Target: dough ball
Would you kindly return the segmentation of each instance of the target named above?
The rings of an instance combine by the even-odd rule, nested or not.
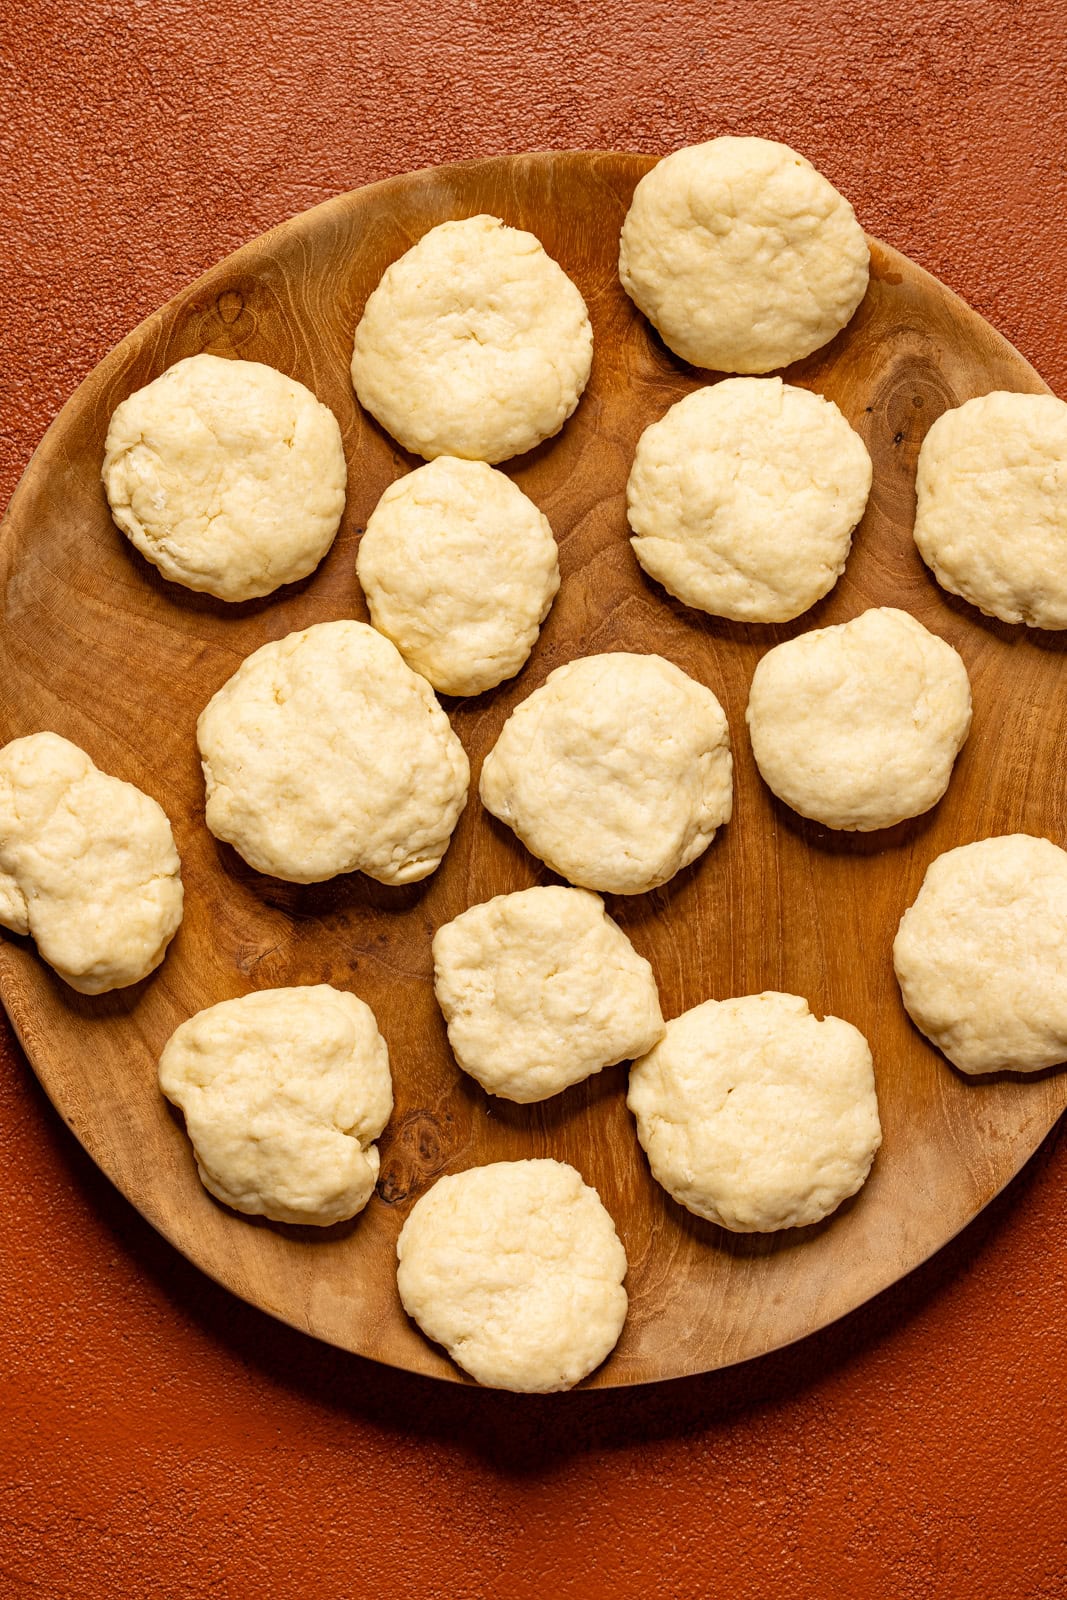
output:
[[[543,1100],[619,1061],[644,1054],[664,1033],[656,982],[649,963],[637,953],[620,927],[607,915],[599,897],[584,890],[561,887],[536,887],[475,905],[439,929],[433,941],[435,991],[448,1025],[449,1040],[460,1066],[491,1093],[522,1103]]]
[[[1067,404],[1051,395],[993,392],[944,413],[931,427],[919,452],[915,544],[941,586],[996,618],[1044,629],[1067,629]]]
[[[523,1392],[541,1393],[569,1389],[599,1365],[616,1344],[627,1312],[626,1254],[599,1196],[571,1166],[552,1160],[524,1160],[496,1163],[442,1178],[413,1206],[398,1239],[398,1286],[404,1308],[429,1338],[445,1346],[452,1358],[481,1384]]]
[[[158,1066],[161,1091],[183,1111],[202,1182],[212,1196],[240,1212],[286,1222],[326,1226],[352,1217],[364,1208],[373,1193],[380,1165],[375,1143],[392,1111],[392,1090],[387,1048],[370,1007],[353,995],[326,985],[265,990],[208,1007],[181,1025],[166,1044]]]
[[[484,463],[441,457],[395,482],[381,498],[359,543],[357,569],[375,627],[392,640],[408,663],[442,693],[471,696],[492,687],[518,672],[528,657],[560,584],[557,546],[547,519],[509,478]]]
[[[918,1028],[962,1072],[1035,1071],[1067,1061],[1067,853],[1046,839],[1018,833],[986,839],[944,852],[931,863],[917,898],[901,920],[892,951],[905,1008]]]
[[[230,602],[266,595],[311,573],[332,545],[344,507],[347,473],[339,425],[331,411],[300,383],[264,364],[200,354],[181,361],[117,406],[106,439],[103,480],[114,521],[135,546],[168,579]]]
[[[39,953],[72,988],[84,994],[99,994],[136,983],[158,967],[182,919],[183,897],[179,860],[168,818],[157,803],[133,785],[101,772],[81,748],[52,732],[43,732],[13,740],[0,750],[0,925],[35,939]]]
[[[874,608],[847,623],[802,634],[768,651],[755,669],[746,716],[754,755],[762,776],[771,791],[800,814],[834,829],[867,831],[886,827],[929,810],[944,794],[972,721],[969,677],[958,652],[908,614],[893,608]]]
[[[802,997],[770,991],[759,995],[702,1003],[667,1024],[665,1039],[631,1069],[628,1103],[655,1179],[686,1209],[735,1232],[762,1232],[817,1223],[862,1186],[882,1140],[871,1054],[865,1038],[854,1026],[832,1015],[818,1021]]]
[[[524,452],[557,433],[575,408],[588,380],[592,357],[592,331],[582,295],[533,234],[506,226],[499,218],[481,215],[435,227],[388,268],[369,298],[355,335],[351,377],[360,402],[405,448],[430,459],[444,454],[495,463]]]
[[[675,353],[690,364],[725,372],[762,373],[797,361],[829,342],[849,321],[866,293],[869,269],[868,245],[850,205],[806,159],[782,143],[755,138],[723,137],[669,154],[638,183],[622,229],[619,268],[622,286]]]
[[[713,693],[660,656],[618,652],[580,658],[555,670],[509,717],[481,770],[480,795],[486,808],[510,826],[531,852],[572,883],[598,891],[640,894],[667,881],[706,850],[718,827],[729,820],[732,808],[732,761],[726,716]]]
[[[871,485],[872,465],[865,445],[832,401],[774,378],[734,378],[697,391],[678,402],[640,437],[627,489],[631,542],[641,566],[677,598],[708,613],[743,621],[780,622],[796,618],[830,590],[845,567],[853,529],[862,517]]]
[[[233,845],[253,869],[290,881],[308,883],[359,870],[386,884],[403,884],[424,878],[438,866],[466,800],[469,770],[466,754],[426,681],[408,668],[392,644],[368,625],[344,620],[314,625],[261,647],[247,658],[210,701],[198,720],[197,735],[207,789],[206,821],[212,833]]]

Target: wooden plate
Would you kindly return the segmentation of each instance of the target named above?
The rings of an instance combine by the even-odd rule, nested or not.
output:
[[[754,1356],[817,1329],[899,1278],[955,1234],[1013,1175],[1067,1104],[1067,1074],[965,1081],[908,1024],[892,974],[890,940],[932,857],[953,844],[1016,829],[1063,838],[1067,804],[1062,638],[990,622],[936,588],[910,540],[916,452],[927,427],[942,410],[995,387],[1042,392],[1042,381],[1005,341],[926,273],[874,241],[871,289],[847,332],[788,376],[834,398],[865,439],[876,464],[873,494],[844,577],[826,600],[788,627],[744,626],[707,618],[676,603],[642,576],[628,546],[623,490],[638,433],[704,378],[666,353],[620,290],[616,274],[617,231],[648,156],[571,153],[511,157],[406,175],[339,198],[285,224],[231,256],[137,329],[91,374],[48,432],[14,497],[0,537],[0,741],[47,727],[81,744],[100,766],[157,796],[173,820],[187,885],[186,919],[159,974],[132,989],[92,1000],[72,993],[19,938],[0,941],[0,992],[35,1072],[76,1137],[139,1211],[190,1259],[242,1298],[315,1336],[383,1362],[450,1379],[457,1370],[405,1320],[395,1289],[394,1240],[411,1203],[441,1173],[497,1159],[545,1154],[571,1161],[601,1192],[629,1252],[631,1313],[618,1349],[591,1383],[616,1386],[707,1370]],[[353,571],[357,537],[385,485],[414,465],[355,405],[348,376],[351,333],[384,267],[434,223],[485,211],[535,231],[587,297],[597,340],[592,383],[563,435],[507,468],[547,514],[561,542],[562,591],[519,680],[469,702],[445,702],[472,760],[472,797],[441,869],[423,884],[392,890],[357,875],[303,888],[259,876],[206,832],[194,728],[199,709],[254,647],[316,621],[367,614]],[[716,691],[729,715],[736,752],[736,816],[698,863],[647,897],[609,897],[609,908],[656,969],[668,1017],[704,999],[782,988],[858,1025],[874,1049],[885,1140],[862,1193],[821,1226],[776,1236],[730,1236],[677,1208],[651,1180],[624,1104],[624,1066],[535,1108],[490,1100],[455,1068],[431,988],[430,935],[468,904],[551,878],[477,802],[478,766],[512,707],[571,656],[619,648],[662,653]],[[228,606],[163,582],[112,526],[98,477],[105,431],[115,404],[180,358],[206,350],[270,362],[309,385],[341,419],[350,467],[348,505],[337,543],[314,577],[265,601]],[[156,1091],[155,1060],[173,1028],[200,1007],[262,987],[323,981],[354,989],[373,1006],[392,1053],[397,1109],[383,1140],[379,1194],[356,1222],[323,1233],[240,1219],[202,1191],[182,1126]],[[743,717],[755,660],[774,642],[883,604],[903,606],[961,650],[973,680],[975,724],[944,802],[927,816],[876,835],[844,836],[805,822],[770,797],[754,771]]]

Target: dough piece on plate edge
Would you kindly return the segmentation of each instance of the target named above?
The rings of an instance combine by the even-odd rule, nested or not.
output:
[[[945,851],[930,864],[916,899],[902,917],[893,947],[894,966],[906,1009],[917,1026],[956,1068],[969,1074],[999,1071],[1033,1072],[1067,1061],[1067,852],[1044,837],[1014,834],[992,837]]]
[[[100,771],[81,748],[50,731],[13,740],[0,750],[0,925],[35,939],[40,956],[76,991],[96,995],[139,982],[159,965],[182,919],[183,897],[179,858],[168,818],[156,801],[133,785]]]
[[[452,1358],[481,1384],[527,1393],[544,1393],[570,1388],[595,1369],[615,1347],[627,1313],[626,1255],[611,1218],[596,1193],[572,1166],[549,1159],[500,1162],[442,1177],[414,1204],[398,1239],[398,1285],[403,1307],[429,1338],[445,1346]]]
[[[926,435],[919,456],[916,485],[917,503],[914,537],[920,553],[941,586],[1002,621],[1051,630],[1067,629],[1067,404],[1052,395],[996,391],[971,400],[937,418]]]
[[[638,182],[620,237],[619,269],[622,286],[676,354],[697,367],[747,374],[764,373],[799,360],[827,343],[849,322],[867,290],[870,252],[851,206],[805,158],[784,144],[758,138],[723,137],[676,151],[662,160]]]

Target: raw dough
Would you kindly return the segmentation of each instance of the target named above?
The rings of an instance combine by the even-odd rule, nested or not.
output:
[[[631,1069],[628,1101],[655,1179],[687,1209],[732,1231],[764,1232],[819,1222],[864,1183],[881,1140],[871,1052],[861,1032],[836,1016],[815,1019],[803,997],[770,992],[719,1002],[710,999],[668,1023],[665,1039]]]
[[[872,466],[865,445],[832,401],[774,378],[733,378],[689,394],[641,434],[626,493],[633,548],[643,568],[677,598],[714,615],[754,622],[782,622],[798,616],[830,590],[845,567],[853,529],[863,514],[871,484]]]
[[[442,693],[471,696],[517,674],[528,657],[560,584],[557,546],[546,518],[506,475],[485,464],[443,456],[395,482],[382,496],[360,541],[356,566],[374,625],[394,642],[408,663]]]
[[[361,404],[405,447],[429,459],[445,454],[494,463],[526,451],[558,432],[576,406],[588,380],[592,356],[592,332],[585,304],[577,288],[531,233],[505,226],[499,218],[480,215],[436,226],[388,268],[368,300],[355,335],[351,377]]]
[[[769,789],[800,814],[836,829],[867,831],[886,827],[929,810],[943,795],[972,720],[969,677],[959,653],[907,613],[893,608],[874,608],[847,623],[805,633],[772,649],[761,659],[754,673],[746,715],[756,762]]]
[[[670,154],[638,183],[622,229],[619,268],[623,287],[677,355],[694,365],[725,372],[762,373],[794,362],[824,345],[848,323],[866,292],[870,253],[851,206],[807,160],[784,144],[757,138],[723,137]]]
[[[159,1063],[159,1083],[166,1097],[183,1110],[203,1184],[214,1197],[241,1212],[285,1222],[327,1226],[361,1212],[372,1195],[379,1170],[379,1153],[373,1141],[382,1133],[393,1107],[388,1050],[370,1008],[355,996],[326,985],[265,990],[208,1007],[181,1025],[166,1044]]]
[[[433,944],[436,995],[446,1019],[451,1046],[461,1067],[492,1093],[523,1103],[543,1100],[617,1062],[643,1054],[664,1034],[658,993],[651,967],[634,949],[624,932],[606,913],[599,897],[582,889],[548,886],[502,895],[467,910],[437,931]]]
[[[963,1072],[1035,1071],[1067,1061],[1067,852],[1044,838],[1018,834],[993,837],[947,851],[931,862],[915,902],[903,915],[893,948],[894,965],[906,1009],[918,1028]]]
[[[182,918],[183,898],[179,859],[169,821],[158,804],[133,785],[99,771],[81,748],[50,731],[13,740],[0,750],[0,925],[35,939],[39,953],[74,990],[96,995],[137,982],[158,967]]]
[[[534,854],[571,883],[602,891],[636,895],[664,883],[703,852],[732,811],[732,762],[726,717],[714,693],[659,656],[618,652],[583,657],[559,668],[512,712],[482,767],[479,793],[486,808],[509,825]]]
[[[1067,629],[1067,404],[1051,395],[993,392],[943,414],[931,427],[919,452],[915,544],[941,586],[1003,621],[1047,629]]]
[[[347,471],[339,426],[332,412],[300,383],[264,364],[200,354],[181,361],[120,404],[110,419],[102,478],[115,522],[137,548],[168,579],[230,602],[266,595],[311,573],[331,546],[344,508]]]
[[[617,1342],[627,1312],[626,1254],[599,1196],[571,1166],[550,1159],[495,1163],[442,1178],[413,1206],[398,1239],[398,1286],[405,1309],[429,1338],[444,1345],[454,1360],[482,1384],[524,1392],[543,1393],[570,1388],[602,1362]]]
[[[217,837],[230,842],[254,869],[294,882],[316,882],[358,869],[388,885],[423,879],[438,866],[466,800],[469,770],[466,754],[426,681],[408,668],[391,642],[365,624],[343,620],[318,624],[265,645],[250,655],[212,698],[198,720],[197,734],[207,789],[206,824]]]

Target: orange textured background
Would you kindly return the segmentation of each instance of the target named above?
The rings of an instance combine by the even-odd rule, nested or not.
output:
[[[1066,1141],[1055,1137],[966,1234],[908,1280],[827,1332],[740,1370],[656,1388],[529,1399],[432,1385],[322,1348],[231,1299],[173,1253],[102,1179],[55,1116],[0,1020],[0,1174],[4,1206],[0,1371],[0,1595],[55,1600],[341,1600],[364,1592],[441,1599],[640,1595],[652,1600],[1062,1600],[1067,1593]],[[792,3],[590,0],[266,1],[262,5],[1,0],[0,495],[6,500],[45,426],[85,373],[139,319],[223,254],[282,218],[346,188],[433,162],[532,147],[616,147],[660,152],[722,132],[760,133],[796,144],[848,194],[865,224],[941,277],[1010,337],[1061,395],[1067,395],[1067,9],[1062,0]]]

